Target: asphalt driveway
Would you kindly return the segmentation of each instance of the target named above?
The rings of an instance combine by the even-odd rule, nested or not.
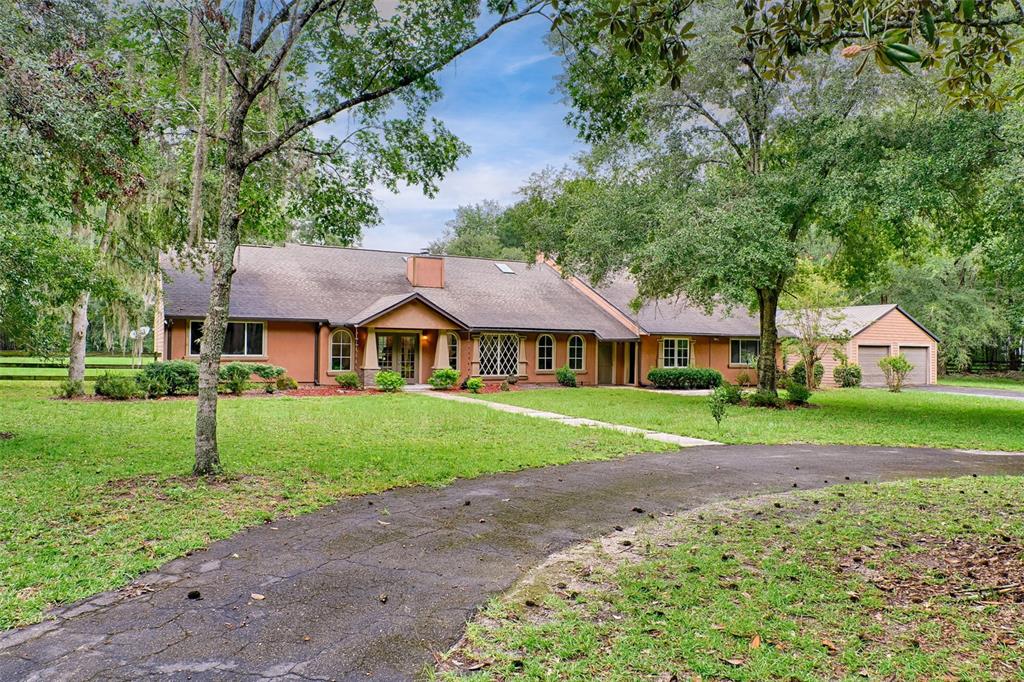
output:
[[[146,575],[131,589],[107,593],[65,609],[54,620],[0,635],[0,680],[243,679],[410,679],[459,638],[464,624],[490,596],[509,587],[525,570],[570,544],[635,523],[640,517],[728,499],[842,482],[947,475],[1024,473],[1024,457],[916,449],[790,446],[710,446],[603,462],[581,463],[459,481],[443,489],[412,488],[345,500],[320,511],[251,529]]]
[[[980,388],[940,385],[907,387],[907,390],[921,391],[946,394],[976,396],[1024,401],[1024,392],[1005,389]]]

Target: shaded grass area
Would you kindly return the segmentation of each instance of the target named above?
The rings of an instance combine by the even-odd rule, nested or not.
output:
[[[6,365],[19,364],[51,364],[58,363],[66,366],[69,361],[68,357],[43,358],[37,356],[7,355],[0,354],[0,369]],[[129,368],[133,363],[133,358],[129,356],[117,356],[87,355],[85,363],[87,368],[91,365],[123,365]],[[153,355],[143,355],[140,361],[144,364],[153,362]]]
[[[49,386],[36,382],[0,382],[0,587],[0,629],[39,620],[48,605],[72,601],[126,583],[140,573],[243,528],[280,515],[310,511],[343,496],[414,484],[443,485],[457,478],[579,460],[593,460],[670,447],[617,432],[573,428],[478,407],[410,395],[374,395],[338,398],[224,398],[219,405],[219,434],[225,477],[208,481],[190,479],[195,402],[191,400],[112,402],[51,400]]]
[[[466,642],[450,656],[441,671],[480,669],[472,679],[822,680],[827,679],[918,680],[923,679],[1018,680],[1024,661],[1024,495],[1019,477],[994,477],[855,486],[721,505],[673,519],[650,522],[625,539],[595,543],[540,571],[531,582],[494,601],[469,629]]]
[[[18,367],[0,364],[0,375],[13,376],[42,376],[53,377],[54,381],[66,378],[68,372],[67,368],[43,367]],[[139,370],[128,367],[111,369],[100,369],[87,366],[85,374],[87,378],[95,378],[101,376],[105,373],[116,374],[136,374]]]
[[[907,446],[1024,451],[1024,402],[1008,400],[910,391],[895,394],[876,389],[849,389],[815,392],[811,399],[812,409],[778,410],[731,406],[719,429],[712,418],[705,398],[673,395],[651,391],[600,388],[573,389],[551,389],[487,395],[484,399],[728,443],[758,443],[773,444],[796,443]]]
[[[962,375],[947,375],[939,378],[939,384],[941,385],[976,388],[989,388],[1007,390],[1024,391],[1024,373],[1018,373],[1013,375],[978,375],[974,374]]]

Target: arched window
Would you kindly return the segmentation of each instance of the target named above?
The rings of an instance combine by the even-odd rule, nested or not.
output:
[[[554,339],[551,335],[543,334],[537,338],[537,371],[552,371],[554,368]]]
[[[331,371],[351,371],[353,367],[353,342],[351,334],[345,330],[338,330],[331,335],[330,354],[330,367]]]
[[[568,364],[570,369],[576,371],[583,371],[585,367],[585,343],[583,338],[577,334],[569,338],[568,345]]]
[[[458,370],[459,366],[459,336],[455,333],[447,333],[448,356],[449,368]]]

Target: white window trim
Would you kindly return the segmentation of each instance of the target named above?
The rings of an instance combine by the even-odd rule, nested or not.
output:
[[[519,369],[522,362],[522,337],[515,333],[490,332],[488,333],[481,333],[478,338],[478,353],[484,337],[512,337],[517,339],[516,364],[515,376],[520,376]],[[507,377],[510,374],[484,374],[481,367],[479,376],[489,378]],[[478,359],[478,366],[480,364]]]
[[[744,362],[736,363],[732,361],[732,345],[734,341],[760,341],[759,337],[730,337],[729,342],[729,361],[728,366],[738,368],[752,368],[756,367],[756,364],[742,363]]]
[[[566,342],[566,353],[567,364],[571,371],[578,373],[585,373],[587,370],[586,353],[587,345],[586,340],[582,335],[574,334],[569,336]],[[582,345],[582,366],[579,368],[571,368],[571,356],[570,347],[573,338],[580,338]]]
[[[535,350],[536,370],[538,374],[553,374],[556,370],[556,353],[557,343],[553,334],[539,334],[535,341]],[[545,337],[551,340],[551,369],[540,369],[540,340]]]
[[[233,354],[221,353],[222,358],[268,358],[268,335],[267,322],[258,320],[243,320],[229,319],[227,323],[256,324],[261,324],[263,331],[263,341],[262,345],[263,351],[261,354]],[[186,330],[186,357],[198,358],[200,354],[194,354],[191,352],[192,346],[192,325],[196,322],[202,324],[206,321],[202,319],[189,319]],[[246,335],[248,334],[247,327],[246,329]]]
[[[356,345],[354,336],[347,328],[339,328],[331,332],[328,341],[328,367],[327,374],[330,376],[348,372],[355,371],[356,361]],[[333,358],[333,353],[334,337],[339,334],[346,334],[349,338],[351,349],[350,359],[351,367],[347,370],[343,369],[339,370],[335,370],[331,369]]]
[[[447,332],[445,335],[445,340],[447,353],[449,360],[449,364],[450,368],[461,372],[461,339],[457,333],[453,332]],[[454,367],[451,367],[451,345],[450,341],[451,337],[455,339],[456,344],[455,363]]]
[[[658,364],[659,368],[668,369],[672,369],[684,367],[687,368],[692,366],[693,356],[693,347],[692,340],[688,337],[682,337],[671,336],[667,337],[663,337],[659,340],[658,357]],[[668,340],[677,341],[682,341],[686,342],[688,351],[686,355],[686,364],[682,366],[677,365],[670,367],[665,365],[665,355],[664,342]]]

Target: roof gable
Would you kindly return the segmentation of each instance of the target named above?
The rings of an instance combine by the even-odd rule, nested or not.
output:
[[[367,326],[371,324],[400,328],[421,329],[445,329],[452,328],[467,329],[466,325],[437,306],[417,292],[406,295],[398,295],[384,296],[350,319],[349,324],[353,326]]]

